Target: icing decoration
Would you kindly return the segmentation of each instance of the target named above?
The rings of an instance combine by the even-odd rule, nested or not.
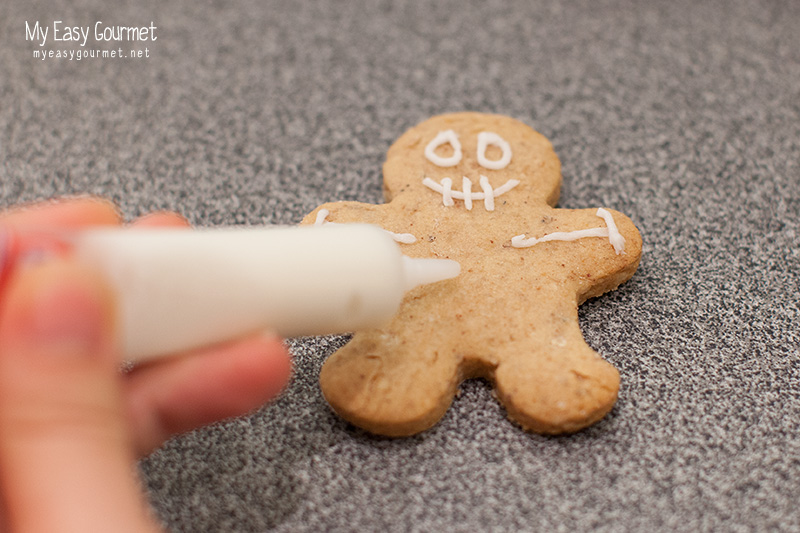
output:
[[[473,205],[471,189],[472,183],[470,179],[465,176],[462,179],[462,189],[464,197],[464,203],[467,210],[471,210]]]
[[[443,204],[446,206],[453,206],[454,202],[452,198],[452,179],[448,177],[442,179],[441,184],[442,182],[443,192],[442,190]]]
[[[409,233],[396,233],[383,229],[388,233],[389,233],[396,242],[403,244],[412,244],[416,242],[416,237]]]
[[[412,244],[416,242],[416,237],[409,233],[395,233],[381,228],[387,233],[397,242],[403,244]],[[328,209],[320,209],[315,219],[314,226],[320,226],[332,224],[336,224],[336,223],[325,220],[330,213]]]
[[[435,138],[429,142],[424,151],[425,157],[434,164],[441,167],[449,167],[457,165],[461,161],[462,155],[461,146],[456,133],[452,130],[439,131]],[[441,157],[435,153],[435,149],[448,142],[452,145],[454,152],[450,157]]]
[[[556,232],[545,235],[539,238],[530,238],[526,239],[524,234],[515,236],[511,240],[512,247],[523,248],[530,247],[542,242],[553,241],[572,241],[589,237],[607,237],[610,243],[614,248],[617,255],[621,254],[624,250],[625,241],[624,237],[620,234],[611,214],[603,208],[599,208],[596,213],[596,216],[603,218],[606,224],[606,228],[594,228],[579,230],[568,232]]]
[[[625,240],[619,231],[610,212],[602,208],[598,208],[596,214],[605,220],[609,233],[609,240],[618,255],[624,251],[625,244]]]
[[[484,193],[484,204],[487,211],[494,211],[494,191],[488,181],[488,178],[482,175],[480,177],[479,183]]]
[[[478,162],[482,167],[493,170],[499,170],[504,168],[510,163],[512,155],[509,143],[497,134],[492,132],[482,132],[478,134],[477,158]],[[489,145],[494,145],[501,149],[503,153],[502,157],[497,160],[489,160],[486,156],[486,150]]]
[[[467,209],[472,210],[473,200],[483,200],[486,211],[493,211],[495,207],[494,200],[497,197],[509,191],[518,185],[520,181],[515,179],[509,180],[501,186],[495,189],[492,188],[486,176],[480,175],[480,183],[483,192],[472,192],[471,187],[472,182],[467,177],[463,177],[462,184],[463,191],[452,190],[452,180],[449,178],[443,178],[440,184],[427,177],[423,179],[423,184],[434,191],[442,194],[443,202],[443,206],[454,206],[454,199],[463,200]]]
[[[331,224],[331,222],[326,221],[327,216],[331,213],[326,209],[320,209],[317,214],[314,224],[314,226],[321,226],[324,224]]]

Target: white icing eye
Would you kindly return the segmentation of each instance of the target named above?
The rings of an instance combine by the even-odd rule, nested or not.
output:
[[[425,149],[425,155],[427,159],[436,165],[442,167],[449,167],[457,165],[462,160],[462,153],[461,146],[456,133],[452,130],[440,131],[435,138],[429,142]],[[452,145],[454,153],[449,157],[441,157],[435,153],[435,149],[448,142]]]
[[[485,168],[495,170],[503,169],[510,163],[512,155],[510,145],[501,137],[497,134],[492,132],[480,132],[478,136],[477,158],[480,165]],[[486,152],[488,145],[494,145],[501,149],[503,153],[501,158],[497,160],[489,160],[486,156]]]

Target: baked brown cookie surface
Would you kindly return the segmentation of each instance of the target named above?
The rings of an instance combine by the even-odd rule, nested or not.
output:
[[[445,414],[462,380],[478,376],[490,379],[509,416],[527,430],[550,434],[576,431],[601,419],[616,403],[620,374],[585,343],[578,324],[578,304],[612,290],[632,276],[641,257],[641,236],[629,218],[617,212],[598,208],[571,210],[555,208],[561,183],[560,163],[548,140],[525,124],[505,116],[471,113],[456,113],[434,117],[405,132],[390,148],[383,168],[386,203],[379,205],[345,202],[325,204],[307,216],[302,223],[373,223],[394,234],[406,256],[454,259],[462,265],[460,277],[420,287],[408,293],[395,317],[381,329],[356,332],[351,341],[325,361],[320,378],[323,394],[334,410],[346,420],[371,432],[391,436],[411,435],[431,427]]]

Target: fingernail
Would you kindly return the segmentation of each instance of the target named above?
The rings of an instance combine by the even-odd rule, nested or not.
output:
[[[56,253],[52,250],[45,248],[34,247],[27,249],[19,255],[17,262],[18,266],[24,268],[28,268],[45,262],[50,259],[56,257]]]
[[[11,266],[12,262],[11,258],[12,254],[12,236],[10,231],[5,228],[0,228],[0,293],[1,293],[10,274]]]
[[[0,228],[0,278],[6,270],[6,267],[10,253],[10,233],[4,228]]]
[[[32,231],[21,234],[9,227],[0,227],[0,293],[3,292],[14,271],[31,267],[58,257],[66,257],[69,252],[68,244],[64,241],[51,234]]]
[[[27,232],[17,245],[18,249],[13,252],[17,256],[15,261],[21,266],[28,266],[36,265],[57,257],[63,257],[68,255],[69,248],[68,244],[57,236],[47,232]]]
[[[277,332],[271,329],[266,329],[261,331],[259,336],[264,340],[269,341],[282,341],[283,339],[278,336]]]
[[[60,261],[50,264],[20,269],[21,282],[15,281],[14,288],[15,294],[9,295],[9,308],[14,309],[17,340],[32,350],[47,355],[53,354],[65,357],[93,357],[102,344],[109,321],[105,311],[99,291],[73,268]],[[18,294],[24,290],[28,294]]]

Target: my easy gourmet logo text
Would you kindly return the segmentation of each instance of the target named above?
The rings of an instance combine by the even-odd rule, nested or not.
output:
[[[128,26],[109,24],[99,20],[87,26],[69,24],[56,19],[49,26],[38,21],[33,22],[25,21],[25,40],[38,44],[39,48],[33,50],[33,57],[40,60],[51,59],[114,58],[148,58],[150,51],[148,47],[141,48],[140,42],[154,42],[159,38],[156,34],[157,26],[151,21],[149,25],[141,26]],[[115,44],[117,48],[109,48],[108,44]],[[95,49],[95,45],[104,47]],[[51,47],[46,48],[49,42]]]

